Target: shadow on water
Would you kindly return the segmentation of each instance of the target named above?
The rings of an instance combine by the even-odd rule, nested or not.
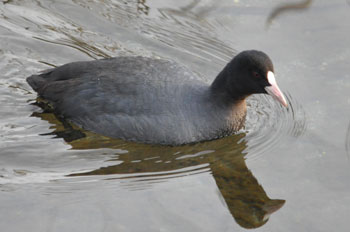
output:
[[[305,0],[305,1],[293,3],[284,4],[280,6],[275,8],[270,14],[266,21],[266,27],[269,27],[274,19],[283,14],[287,12],[298,10],[305,10],[309,8],[312,2],[312,0]]]
[[[273,199],[269,198],[263,188],[258,182],[246,165],[244,149],[248,146],[244,140],[245,134],[243,133],[227,137],[222,139],[201,143],[177,147],[154,145],[149,145],[127,142],[117,139],[112,139],[79,129],[56,116],[46,108],[42,113],[35,112],[32,116],[40,118],[47,121],[51,124],[54,131],[46,135],[55,135],[56,138],[63,138],[74,149],[80,150],[105,148],[116,149],[125,151],[125,153],[117,154],[115,159],[110,161],[122,161],[117,165],[102,167],[92,171],[71,174],[67,176],[112,175],[107,179],[127,179],[136,187],[145,183],[155,183],[172,178],[206,172],[210,171],[230,212],[237,223],[244,228],[256,228],[265,224],[268,220],[270,215],[279,209],[284,205],[285,200]],[[39,104],[42,108],[45,104]]]

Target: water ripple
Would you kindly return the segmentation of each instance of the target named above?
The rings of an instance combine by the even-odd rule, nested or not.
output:
[[[287,108],[283,107],[269,96],[265,95],[254,96],[248,100],[248,111],[245,131],[248,135],[244,138],[248,141],[248,148],[244,151],[248,153],[248,157],[254,159],[271,150],[287,136],[296,137],[303,135],[307,127],[306,113],[301,106],[289,93],[285,94],[288,104]]]

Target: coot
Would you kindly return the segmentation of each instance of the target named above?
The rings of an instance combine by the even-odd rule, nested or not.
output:
[[[202,78],[185,67],[175,62],[159,59],[140,57],[120,57],[91,61],[70,63],[27,78],[29,85],[43,98],[49,101],[54,107],[56,113],[83,128],[106,136],[145,143],[177,145],[215,139],[232,134],[244,126],[246,111],[245,99],[251,94],[268,93],[286,107],[287,103],[275,80],[273,65],[269,57],[261,51],[250,50],[241,52],[230,61],[218,75],[211,86],[204,82]]]

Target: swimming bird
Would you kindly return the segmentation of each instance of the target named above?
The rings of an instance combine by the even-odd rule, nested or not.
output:
[[[140,57],[124,56],[91,61],[85,61],[69,63],[26,78],[29,85],[38,93],[39,97],[45,99],[53,106],[55,113],[82,128],[106,136],[144,143],[172,145],[179,145],[215,139],[235,133],[244,126],[246,111],[246,98],[253,94],[269,94],[283,105],[287,106],[286,99],[276,83],[272,61],[265,53],[255,50],[248,50],[238,54],[226,65],[211,84],[206,83],[202,77],[179,63],[162,59]]]

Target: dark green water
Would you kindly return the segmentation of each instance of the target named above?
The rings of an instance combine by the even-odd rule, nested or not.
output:
[[[316,0],[294,5],[283,5],[287,1],[242,1],[186,1],[156,0],[152,1],[86,0],[0,0],[0,228],[5,231],[203,231],[244,231],[252,227],[257,231],[348,231],[348,217],[350,210],[350,78],[349,70],[350,50],[350,4],[344,0]],[[36,105],[36,95],[25,81],[26,77],[47,68],[78,60],[88,60],[121,55],[141,55],[175,60],[198,72],[209,82],[237,52],[246,49],[264,50],[272,58],[280,88],[285,92],[290,104],[289,109],[283,109],[268,97],[260,96],[251,97],[248,102],[248,115],[245,129],[237,135],[214,141],[179,147],[171,147],[136,144],[108,138],[78,129],[73,125],[60,121],[51,113]]]

